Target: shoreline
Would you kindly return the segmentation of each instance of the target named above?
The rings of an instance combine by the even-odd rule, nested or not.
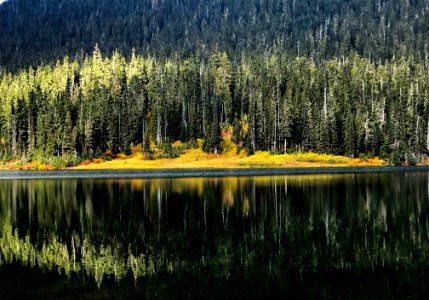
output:
[[[374,173],[417,172],[429,172],[429,166],[368,166],[366,167],[325,167],[281,168],[205,168],[171,169],[159,169],[125,170],[73,170],[69,169],[63,170],[39,171],[7,170],[0,170],[0,180],[29,179],[120,179],[133,178],[137,179],[162,178],[185,178],[208,177],[258,176],[270,176],[324,174],[351,174]]]

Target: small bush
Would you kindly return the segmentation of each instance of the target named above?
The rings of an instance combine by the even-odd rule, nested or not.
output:
[[[391,164],[395,165],[396,166],[400,166],[401,164],[401,158],[400,154],[398,150],[396,150],[392,152],[390,156],[390,160]]]
[[[409,154],[408,152],[406,156],[408,164],[408,165],[413,166],[415,166],[417,164],[417,160],[415,155],[413,153],[409,152]]]
[[[52,164],[43,164],[39,166],[39,170],[53,170],[54,168]]]
[[[132,155],[135,156],[141,153],[142,153],[142,144],[138,144],[136,145],[131,147]]]
[[[221,149],[223,149],[223,152],[237,152],[237,146],[232,140],[228,139],[224,139],[221,143]]]
[[[92,164],[91,163],[91,161],[87,160],[85,160],[81,162],[80,165],[84,165],[84,166]]]
[[[132,151],[130,147],[126,147],[124,151],[124,153],[127,157],[128,156],[132,155]]]
[[[65,167],[65,163],[60,156],[56,156],[52,158],[51,163],[54,169],[61,169]]]
[[[203,148],[204,140],[200,138],[198,138],[196,142],[197,142],[197,146],[200,150],[201,149]]]
[[[152,150],[148,150],[144,151],[143,155],[144,159],[148,160],[152,160],[155,159],[154,156],[154,151]]]
[[[101,157],[103,155],[102,151],[98,146],[94,154],[94,157],[97,158]]]
[[[124,154],[126,153],[120,153],[116,155],[116,158],[121,159],[126,159],[127,157],[128,156]]]
[[[174,148],[169,144],[168,143],[164,143],[160,145],[153,151],[153,155],[152,159],[172,158],[174,158],[178,157],[178,155]]]
[[[102,155],[102,159],[105,161],[111,161],[112,159],[112,157],[107,155]]]
[[[101,158],[95,158],[92,162],[92,163],[97,164],[104,162],[103,161],[103,159]]]
[[[187,144],[181,142],[181,141],[177,141],[171,144],[169,143],[164,143],[160,145],[153,151],[153,155],[152,159],[171,158],[178,158],[187,148]]]
[[[2,155],[1,158],[1,162],[9,162],[13,160],[15,158],[10,154],[6,153]]]

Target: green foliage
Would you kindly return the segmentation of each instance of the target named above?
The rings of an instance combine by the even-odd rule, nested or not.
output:
[[[107,155],[103,155],[102,158],[104,161],[111,161],[112,159],[112,157]]]
[[[188,145],[179,141],[178,142],[172,143],[167,142],[165,143],[160,144],[151,154],[148,158],[149,159],[173,158],[177,158],[182,154],[183,154],[186,149],[188,149]]]
[[[144,158],[148,160],[152,160],[156,159],[155,154],[154,156],[155,152],[152,150],[147,150],[143,152],[143,154]]]
[[[370,159],[374,157],[374,153],[360,153],[359,158],[365,160],[366,160]]]
[[[82,149],[84,150],[82,151],[81,156],[83,160],[87,160],[90,159],[88,151],[86,149]]]
[[[274,0],[263,4],[258,0],[236,1],[196,0],[189,0],[185,3],[173,0],[153,1],[80,1],[19,1],[19,10],[13,2],[4,3],[0,10],[0,20],[9,20],[0,24],[0,32],[4,33],[0,49],[0,65],[10,68],[25,67],[44,61],[55,64],[57,58],[69,55],[81,57],[82,53],[92,54],[94,45],[99,43],[98,52],[111,54],[118,50],[127,57],[132,57],[133,49],[163,58],[195,53],[204,57],[209,49],[217,49],[220,53],[213,55],[212,64],[218,66],[218,74],[230,75],[230,63],[226,62],[224,52],[244,57],[251,55],[262,55],[266,53],[289,53],[295,56],[312,56],[317,61],[333,57],[340,57],[355,53],[380,62],[405,55],[421,62],[425,60],[429,28],[427,18],[428,9],[425,1],[384,1],[380,3],[372,0],[327,1],[315,0],[290,1]],[[226,100],[225,111],[228,115],[236,110],[233,98],[227,96],[227,88],[236,82],[225,76],[225,80],[216,82],[216,92]],[[97,21],[93,21],[95,10]],[[46,39],[48,35],[56,38]],[[115,83],[120,86],[120,79]]]
[[[56,156],[52,158],[51,163],[54,169],[60,169],[64,167],[65,166],[64,162],[62,158],[58,156]]]
[[[159,154],[155,156],[158,158],[176,158],[180,156],[180,154],[179,149],[176,148],[171,146],[171,144],[167,143],[163,143],[158,147],[159,151]]]
[[[47,162],[54,157],[79,157],[84,160],[102,157],[104,152],[131,154],[131,145],[142,144],[144,156],[148,159],[163,157],[177,157],[186,143],[202,139],[204,152],[229,151],[237,144],[237,152],[243,149],[250,155],[259,150],[280,153],[306,150],[357,157],[367,152],[395,162],[403,160],[408,149],[417,157],[426,151],[427,122],[428,114],[426,101],[429,88],[426,79],[427,67],[403,58],[379,64],[358,56],[323,61],[318,64],[311,58],[282,55],[247,57],[240,61],[229,59],[226,53],[211,53],[207,60],[192,58],[161,61],[134,54],[129,63],[117,52],[110,58],[104,57],[96,48],[93,54],[85,58],[83,62],[63,60],[53,67],[41,66],[36,70],[23,71],[15,75],[4,74],[0,81],[0,147],[3,157]],[[169,143],[181,137],[186,138],[180,147]]]
[[[211,130],[210,134],[206,137],[205,142],[203,148],[205,152],[217,153],[221,153],[223,149],[222,148],[222,140],[220,126],[215,117],[215,121],[211,124]]]
[[[94,157],[97,158],[103,157],[103,153],[101,149],[99,148],[101,147],[97,147],[97,148],[94,154]]]
[[[130,147],[126,147],[124,150],[124,154],[127,156],[131,155],[132,153],[132,151]]]
[[[3,162],[8,162],[14,159],[14,156],[13,155],[8,153],[5,153],[0,156],[0,161]]]
[[[406,159],[408,164],[411,166],[415,166],[417,164],[417,160],[415,155],[409,151],[408,151],[406,155]]]
[[[72,155],[67,155],[65,156],[55,156],[48,160],[46,160],[46,164],[47,163],[50,163],[54,169],[61,169],[65,167],[69,167],[74,166],[82,162],[82,159],[79,157],[75,157]],[[41,162],[44,163],[45,163],[45,162]]]
[[[384,143],[383,144],[380,149],[380,158],[384,160],[388,160],[390,156],[390,152],[391,152],[389,148],[389,147],[386,142]]]
[[[395,149],[391,154],[390,158],[390,162],[394,165],[397,166],[401,165],[402,161],[401,155],[399,150],[397,149]]]

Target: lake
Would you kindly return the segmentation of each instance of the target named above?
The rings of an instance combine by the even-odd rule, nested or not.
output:
[[[429,172],[393,172],[387,173],[335,174],[177,178],[98,178],[0,179],[0,298],[76,299],[131,298],[163,299],[194,298],[216,299],[276,297],[311,298],[398,298],[415,298],[428,296],[429,284]]]

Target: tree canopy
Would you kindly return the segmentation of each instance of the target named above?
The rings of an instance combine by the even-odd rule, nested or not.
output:
[[[402,58],[377,64],[359,56],[328,60],[318,65],[312,58],[281,56],[256,56],[234,61],[225,53],[214,53],[207,59],[195,56],[183,60],[178,58],[162,61],[133,53],[129,62],[116,51],[112,57],[104,57],[96,47],[92,55],[86,56],[82,63],[66,58],[52,67],[44,66],[2,76],[0,84],[0,153],[4,156],[25,157],[29,158],[63,156],[86,157],[108,150],[116,154],[140,143],[146,148],[151,144],[166,144],[179,139],[185,141],[205,139],[205,151],[221,151],[222,132],[227,131],[240,148],[249,151],[262,150],[280,153],[290,150],[305,150],[354,156],[365,154],[379,155],[394,160],[394,155],[414,157],[427,152],[429,112],[428,103],[428,69],[423,65]]]
[[[82,59],[84,54],[90,54],[97,43],[103,54],[110,56],[117,49],[128,59],[133,48],[145,55],[164,57],[197,55],[207,57],[214,52],[227,52],[230,57],[241,57],[244,53],[272,54],[287,53],[300,56],[311,56],[317,61],[330,58],[357,54],[375,60],[383,60],[405,56],[419,62],[427,63],[428,54],[429,8],[426,1],[420,0],[270,0],[263,1],[253,0],[121,0],[9,0],[0,6],[0,65],[13,68],[52,62],[67,55]]]

